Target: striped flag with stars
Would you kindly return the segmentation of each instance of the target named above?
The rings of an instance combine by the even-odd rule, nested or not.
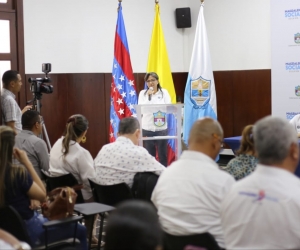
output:
[[[133,78],[133,74],[130,57],[129,50],[122,12],[122,7],[121,2],[119,4],[114,46],[114,56],[112,73],[111,94],[110,124],[110,133],[109,137],[111,142],[116,141],[119,123],[122,118],[131,116],[136,117],[136,112],[133,105],[137,104],[137,95],[134,77]]]

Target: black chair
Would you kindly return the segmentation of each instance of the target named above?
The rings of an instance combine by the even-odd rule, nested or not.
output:
[[[158,180],[159,176],[155,174],[152,172],[140,172],[136,174],[135,174],[132,188],[131,189],[135,199],[138,199],[151,202],[151,199],[152,193],[155,187]]]
[[[0,208],[0,228],[3,229],[11,234],[17,238],[18,240],[23,241],[27,243],[32,247],[32,243],[28,234],[24,223],[21,217],[18,213],[13,207],[9,206],[5,206]]]
[[[32,247],[34,247],[29,236],[23,220],[17,211],[11,206],[4,206],[0,208],[0,228],[6,231],[11,234],[19,240],[28,243]],[[63,224],[78,223],[78,221],[82,220],[83,216],[75,216],[64,219],[49,221],[44,223],[43,226],[45,229],[45,249],[63,249],[66,247],[70,248],[75,246],[75,238],[77,227],[75,225],[73,242],[71,243],[67,241],[60,241],[56,243],[52,243],[48,246],[47,237],[47,232],[49,228]]]
[[[71,187],[78,186],[79,184],[76,178],[70,173],[70,174],[63,175],[58,177],[50,177],[52,176],[45,175],[45,180],[47,188],[47,192],[49,192],[56,188],[66,186]],[[75,187],[75,192],[77,193],[77,197],[76,204],[84,203],[84,201],[82,193],[80,189],[78,190],[77,191]]]
[[[93,181],[89,179],[90,185],[93,193],[94,199],[96,202],[104,204],[111,206],[115,206],[119,203],[125,200],[129,199],[133,199],[133,195],[130,188],[129,187],[126,183],[122,183],[118,184],[105,186],[103,185],[98,184]]]
[[[221,249],[216,241],[213,236],[209,233],[205,233],[193,235],[181,236],[177,236],[169,234],[165,232],[164,235],[164,250],[183,250],[187,245],[191,245],[205,248],[208,250],[221,250]]]

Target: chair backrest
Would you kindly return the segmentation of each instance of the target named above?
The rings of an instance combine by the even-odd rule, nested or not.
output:
[[[93,195],[96,202],[112,206],[115,206],[119,203],[123,201],[128,199],[132,199],[133,197],[132,193],[129,187],[126,183],[122,183],[113,185],[106,186],[98,184],[93,181],[89,179],[90,185],[93,192]]]
[[[4,206],[0,208],[0,228],[8,232],[18,239],[18,240],[23,241],[27,243],[32,246],[32,244],[26,229],[24,222],[18,212],[11,206]]]
[[[72,187],[78,185],[78,182],[76,178],[70,173],[68,174],[57,177],[54,177],[46,176],[46,178],[47,192],[49,192],[56,188],[65,186]],[[75,192],[77,193],[77,198],[76,202],[77,204],[81,203],[85,203],[84,202],[83,196],[81,190],[76,190],[75,188]]]
[[[135,173],[133,184],[132,189],[131,189],[134,196],[134,198],[143,200],[147,201],[151,201],[152,191],[153,193],[154,187],[155,187],[158,180],[159,176],[155,174],[152,172],[140,172],[136,174]]]
[[[207,233],[198,234],[194,235],[180,236],[171,235],[167,233],[164,233],[164,250],[183,250],[186,246],[191,245],[200,247],[204,248],[208,250],[221,250],[220,246],[218,244],[215,239],[210,233],[206,232]]]

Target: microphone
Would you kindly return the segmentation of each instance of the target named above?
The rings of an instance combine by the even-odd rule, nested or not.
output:
[[[152,94],[149,94],[148,96],[148,100],[151,101]],[[149,90],[153,91],[153,87],[150,87]]]

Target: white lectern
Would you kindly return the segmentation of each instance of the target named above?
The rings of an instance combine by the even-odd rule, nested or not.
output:
[[[143,146],[143,141],[148,140],[169,140],[169,144],[174,151],[175,155],[175,160],[177,160],[181,153],[182,147],[181,148],[182,114],[182,110],[183,104],[144,104],[142,105],[134,105],[137,115],[137,119],[138,119],[142,130],[145,126],[149,127],[149,122],[154,132],[155,131],[158,131],[165,127],[168,131],[168,134],[165,136],[143,137],[141,132],[139,143],[140,146]],[[146,125],[142,122],[147,123]]]

